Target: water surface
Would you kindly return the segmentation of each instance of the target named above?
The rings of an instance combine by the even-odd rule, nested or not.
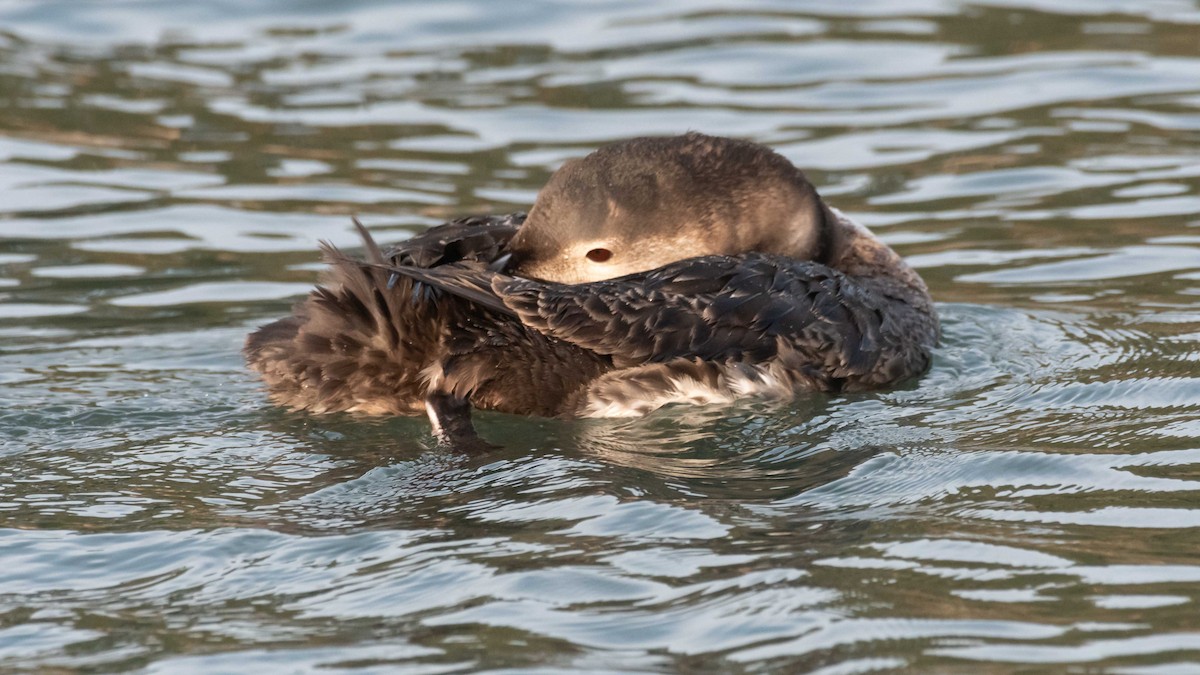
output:
[[[1039,0],[592,2],[201,2],[3,0],[0,11],[0,670],[193,672],[304,671],[518,672],[1100,672],[1159,675],[1200,671],[1200,4],[1184,0],[1103,0],[1070,10]],[[891,392],[720,408],[672,408],[638,420],[562,422],[480,414],[477,426],[505,449],[481,458],[437,450],[423,420],[311,417],[270,408],[237,353],[248,330],[283,314],[318,278],[318,239],[354,246],[349,216],[357,213],[383,240],[398,240],[455,215],[524,209],[559,162],[617,138],[692,129],[768,142],[804,168],[829,201],[872,227],[921,269],[940,305],[946,337],[926,378]]]

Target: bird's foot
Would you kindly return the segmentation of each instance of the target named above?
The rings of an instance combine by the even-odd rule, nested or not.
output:
[[[430,393],[426,398],[425,405],[433,430],[433,434],[441,445],[453,450],[470,453],[482,453],[500,449],[500,447],[487,442],[478,435],[471,421],[471,406],[466,400],[449,394]]]

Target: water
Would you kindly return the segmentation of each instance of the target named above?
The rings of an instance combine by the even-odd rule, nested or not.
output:
[[[216,2],[1,0],[0,17],[0,670],[193,672],[758,671],[801,672],[1098,672],[1156,675],[1200,672],[1200,4],[1186,0],[1102,0],[1068,10],[1043,0],[586,3]],[[317,278],[317,240],[354,245],[349,216],[358,213],[384,241],[400,239],[453,215],[525,209],[556,164],[612,139],[691,129],[769,142],[806,169],[830,202],[869,224],[919,267],[940,303],[946,338],[927,377],[893,392],[721,408],[668,409],[643,420],[564,422],[479,414],[480,432],[506,448],[483,458],[436,450],[423,420],[310,417],[270,408],[237,353],[246,332],[286,311]]]

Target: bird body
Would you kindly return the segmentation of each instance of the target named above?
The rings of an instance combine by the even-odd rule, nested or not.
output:
[[[822,203],[797,169],[760,145],[693,134],[667,139],[637,139],[564,168],[567,180],[552,178],[531,213],[469,218],[432,228],[384,253],[360,225],[368,257],[361,261],[326,246],[330,269],[321,285],[296,307],[295,313],[250,335],[245,351],[250,365],[261,373],[275,402],[297,409],[392,414],[428,413],[436,428],[470,434],[470,407],[520,414],[574,418],[642,415],[670,403],[724,403],[747,396],[786,399],[801,391],[840,392],[869,390],[894,384],[927,370],[940,331],[932,302],[920,277],[869,231]],[[741,171],[724,194],[709,187],[698,201],[679,195],[696,163],[714,186],[721,172]],[[746,204],[757,181],[769,184],[766,203],[743,207],[736,217],[721,214],[731,199]],[[635,187],[654,166],[669,165],[653,191]],[[715,168],[704,163],[704,151],[723,153]],[[685,241],[690,237],[709,238],[675,248],[662,240]],[[675,166],[681,148],[700,153]],[[746,168],[747,158],[766,164],[767,170]],[[800,227],[803,232],[776,232],[781,227]],[[636,181],[604,180],[609,173]],[[650,140],[653,153],[637,145]]]

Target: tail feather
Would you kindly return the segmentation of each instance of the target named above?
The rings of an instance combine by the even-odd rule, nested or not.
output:
[[[427,383],[422,371],[436,350],[437,332],[428,326],[437,320],[429,303],[411,302],[409,288],[387,289],[388,272],[379,268],[385,259],[379,245],[356,220],[369,263],[351,256],[327,241],[320,245],[329,266],[320,285],[294,309],[294,315],[263,327],[248,336],[245,351],[249,365],[261,373],[275,401],[290,407],[318,412],[349,411],[394,414],[413,414],[421,412]]]
[[[443,324],[467,302],[509,316],[515,315],[491,289],[492,274],[482,267],[497,256],[519,224],[519,217],[450,223],[417,236],[385,253],[357,218],[353,223],[363,241],[364,257],[353,257],[327,241],[320,244],[328,267],[318,287],[296,306],[292,316],[260,328],[249,336],[244,349],[249,366],[260,373],[277,403],[314,412],[355,411],[376,414],[412,414],[422,412],[430,387],[428,368],[445,355]],[[430,269],[418,267],[423,259],[438,266]],[[463,298],[457,302],[439,302],[439,298]]]
[[[403,276],[456,297],[462,298],[486,308],[510,317],[518,317],[517,313],[505,304],[502,298],[493,290],[491,282],[496,273],[465,263],[456,263],[429,269],[414,267],[371,263],[372,267],[390,272],[396,275]]]
[[[386,260],[380,248],[365,226],[359,221],[357,217],[352,217],[352,221],[364,243],[364,247],[367,253],[367,258],[370,263],[381,264]]]

